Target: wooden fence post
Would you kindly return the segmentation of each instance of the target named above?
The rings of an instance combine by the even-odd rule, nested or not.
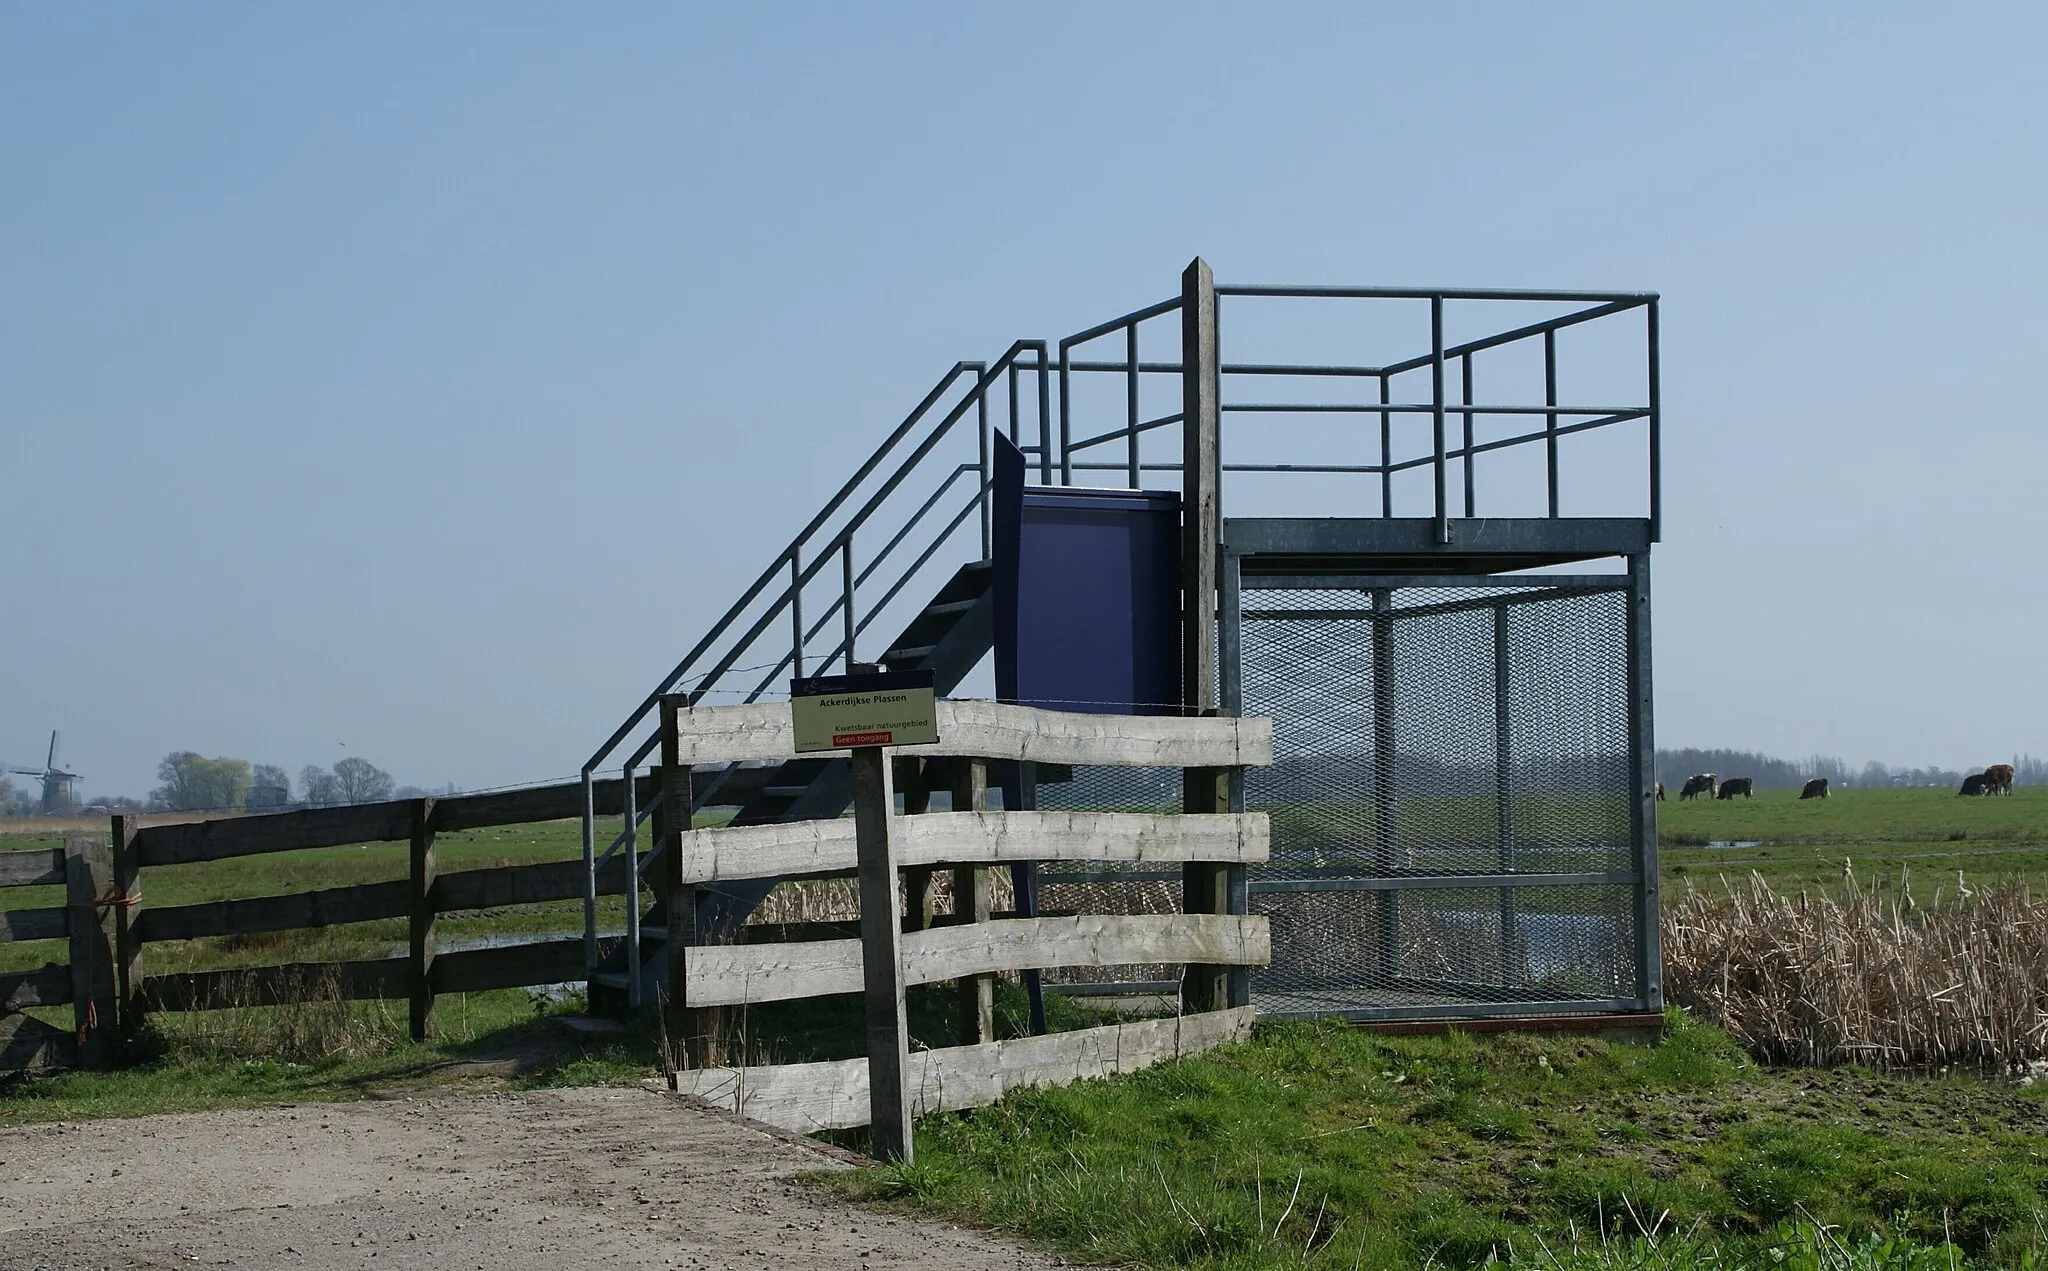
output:
[[[959,982],[961,1022],[959,1044],[980,1044],[994,1041],[994,976],[971,976]],[[985,868],[958,868],[952,872],[954,920],[961,923],[988,923],[992,916],[991,873]],[[985,760],[964,757],[955,760],[952,788],[953,809],[957,812],[980,812],[988,810],[988,766]]]
[[[69,951],[78,1057],[81,1067],[100,1068],[111,1065],[118,1028],[112,910],[116,909],[112,860],[106,844],[94,836],[66,839],[65,858]]]
[[[657,850],[655,889],[663,907],[667,932],[664,942],[666,969],[664,999],[656,1008],[667,1017],[665,1025],[680,1033],[682,1062],[693,1069],[709,1066],[726,1057],[717,1052],[722,1013],[718,1008],[692,1008],[689,1004],[687,951],[701,942],[697,926],[699,889],[684,885],[682,834],[692,826],[694,807],[693,768],[681,761],[678,698],[663,697],[660,708],[660,765],[656,772],[661,796],[653,817]]]
[[[870,747],[851,750],[856,836],[873,1155],[881,1160],[911,1163],[913,1156],[905,989],[901,963],[901,927],[891,765],[884,748]]]
[[[432,973],[436,954],[436,903],[433,895],[436,873],[432,819],[435,799],[423,798],[413,801],[410,846],[410,1035],[415,1042],[427,1039],[432,1033],[435,998]]]
[[[111,817],[110,844],[117,904],[114,908],[116,963],[116,990],[119,1001],[119,1024],[123,1037],[133,1036],[140,1028],[144,1013],[142,1007],[143,965],[139,926],[141,907],[140,866],[134,843],[135,816],[117,813]]]
[[[1190,914],[1226,914],[1230,912],[1230,867],[1223,864],[1192,862],[1182,866],[1182,912]],[[1182,1010],[1188,1014],[1224,1009],[1228,1004],[1229,966],[1188,964],[1185,969],[1182,990]],[[1230,768],[1191,768],[1184,771],[1184,813],[1217,813],[1229,811]]]
[[[905,929],[919,931],[931,929],[935,917],[933,887],[936,871],[933,866],[910,867],[903,871]],[[931,795],[930,774],[924,761],[915,757],[898,757],[893,760],[895,767],[895,784],[902,794],[906,816],[929,812]]]

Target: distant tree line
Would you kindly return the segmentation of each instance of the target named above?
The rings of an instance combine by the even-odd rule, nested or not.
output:
[[[283,767],[227,757],[210,758],[191,751],[179,751],[166,755],[157,768],[160,785],[151,791],[147,807],[153,810],[186,811],[269,811],[369,803],[426,795],[431,792],[412,786],[398,787],[390,774],[358,756],[341,759],[330,768],[309,765],[300,770],[296,793],[290,776]]]
[[[1784,759],[1755,752],[1721,748],[1675,748],[1656,751],[1656,778],[1674,790],[1693,774],[1711,772],[1721,777],[1750,775],[1758,788],[1800,788],[1809,778],[1824,777],[1835,787],[1898,787],[1959,786],[1965,775],[1983,771],[1983,763],[1962,770],[1933,767],[1894,767],[1874,760],[1857,768],[1836,757],[1817,754],[1800,759]],[[2048,785],[2048,760],[2022,754],[2013,758],[2015,784]],[[1985,764],[1999,761],[1996,756],[1986,756]]]

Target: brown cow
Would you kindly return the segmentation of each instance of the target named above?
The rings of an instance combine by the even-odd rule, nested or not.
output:
[[[1666,790],[1665,785],[1662,781],[1657,781],[1654,788],[1655,800],[1660,803],[1666,801]]]
[[[1730,778],[1721,783],[1717,797],[1721,800],[1729,800],[1739,794],[1746,799],[1752,797],[1753,789],[1753,779],[1747,776]]]
[[[1986,794],[1986,777],[1980,773],[1966,775],[1959,791],[1959,796],[1981,796]]]
[[[1982,774],[1985,780],[1987,794],[2011,794],[2013,788],[2014,770],[2012,765],[2000,763],[1987,767]]]
[[[1687,801],[1703,795],[1710,798],[1714,796],[1716,788],[1716,775],[1711,773],[1702,773],[1693,776],[1687,780],[1681,789],[1679,796],[1679,801]]]
[[[1829,782],[1828,778],[1815,778],[1806,782],[1799,797],[1801,800],[1812,799],[1826,799],[1830,797]]]

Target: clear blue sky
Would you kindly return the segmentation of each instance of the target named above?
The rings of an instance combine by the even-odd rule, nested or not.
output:
[[[1057,336],[1166,295],[1196,253],[1227,280],[1656,289],[1664,295],[1667,539],[1656,555],[1659,740],[1963,767],[2048,747],[2041,368],[2048,335],[2048,113],[2040,6],[1059,6],[5,5],[0,42],[0,757],[37,760],[53,726],[92,793],[143,793],[172,748],[298,767],[360,753],[409,782],[482,786],[567,775],[945,366],[1029,335]]]

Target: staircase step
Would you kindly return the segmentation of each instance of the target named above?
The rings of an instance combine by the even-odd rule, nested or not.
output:
[[[930,645],[920,645],[888,650],[882,656],[881,661],[885,664],[922,661],[933,653],[936,646]]]
[[[630,981],[628,975],[622,971],[600,971],[592,974],[590,978],[593,983],[616,989],[624,990],[628,988]]]
[[[924,611],[925,615],[946,616],[967,612],[980,602],[977,597],[964,600],[948,602],[936,602],[927,606]]]
[[[668,934],[668,929],[666,925],[643,922],[640,927],[640,933],[643,945],[651,941],[666,941]]]
[[[771,785],[763,787],[761,793],[766,796],[774,798],[794,799],[801,796],[807,790],[809,786],[797,785]]]

